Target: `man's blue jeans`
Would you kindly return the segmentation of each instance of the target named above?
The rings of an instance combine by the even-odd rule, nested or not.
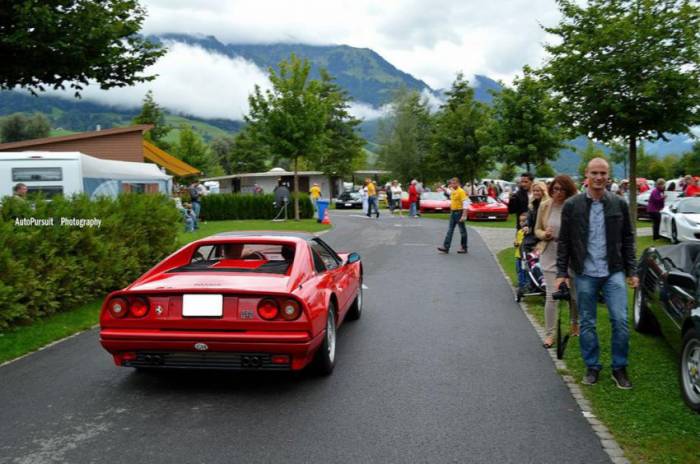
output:
[[[197,229],[200,227],[198,226],[201,208],[201,203],[197,201],[193,201],[191,202],[192,206],[192,209],[194,213],[194,228]]]
[[[612,369],[626,367],[628,363],[629,339],[629,332],[627,318],[627,292],[624,272],[617,272],[607,277],[592,277],[584,275],[574,275],[574,280],[578,306],[580,325],[580,345],[582,357],[587,367],[600,370],[602,366],[599,362],[599,343],[596,330],[597,304],[598,295],[601,290],[608,309],[610,322],[612,326]]]
[[[460,230],[461,238],[461,243],[462,249],[467,249],[467,234],[466,227],[464,223],[459,221],[462,215],[462,210],[451,211],[447,234],[444,241],[443,247],[449,251],[451,245],[454,229],[458,225]]]
[[[368,209],[367,216],[371,216],[373,210],[373,208],[378,218],[379,212],[377,198],[376,196],[369,196],[368,199]]]
[[[409,208],[409,215],[412,216],[416,216],[417,214],[417,203],[415,202],[411,202]]]

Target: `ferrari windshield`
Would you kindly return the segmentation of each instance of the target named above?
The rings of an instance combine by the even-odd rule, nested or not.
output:
[[[243,242],[227,242],[229,243],[209,244],[202,245],[195,250],[191,257],[189,264],[172,270],[171,272],[186,272],[190,271],[205,272],[240,272],[286,274],[294,258],[296,248],[291,244]]]
[[[446,200],[449,201],[449,197],[448,199],[442,192],[425,192],[421,194],[421,200],[442,201]]]
[[[685,199],[679,202],[678,208],[678,212],[684,214],[700,214],[700,197],[696,198],[691,198]]]
[[[494,199],[488,196],[484,195],[471,195],[469,198],[470,202],[475,203],[484,203],[491,204],[498,203]]]

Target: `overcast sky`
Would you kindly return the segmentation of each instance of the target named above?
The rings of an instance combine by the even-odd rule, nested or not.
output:
[[[251,43],[296,42],[315,44],[340,44],[373,49],[397,67],[423,80],[434,88],[447,87],[460,69],[467,75],[483,74],[496,79],[510,80],[526,64],[539,65],[543,57],[542,43],[546,37],[539,24],[554,25],[560,16],[554,0],[351,0],[195,0],[141,0],[149,13],[143,30],[147,33],[180,32],[213,35],[223,42]]]
[[[401,1],[351,0],[141,0],[149,13],[142,32],[149,35],[170,32],[211,35],[225,43],[264,43],[287,42],[325,45],[340,44],[373,49],[398,68],[422,80],[435,89],[448,87],[461,70],[469,78],[477,73],[508,82],[527,64],[539,67],[544,57],[542,43],[548,39],[539,24],[553,25],[558,22],[559,14],[554,0],[405,0]],[[236,60],[182,44],[169,44],[170,52],[147,71],[160,75],[155,82],[105,92],[95,88],[87,88],[83,98],[123,106],[139,106],[147,89],[153,90],[156,101],[169,109],[202,117],[241,119],[248,109],[247,98],[254,85],[269,86],[264,70],[242,59]],[[356,116],[372,119],[381,115],[381,110],[356,101],[353,110]],[[73,92],[57,93],[70,98]]]

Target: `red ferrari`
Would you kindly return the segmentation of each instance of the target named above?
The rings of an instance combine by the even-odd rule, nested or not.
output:
[[[100,318],[100,340],[103,347],[113,355],[116,365],[139,368],[199,368],[245,370],[301,370],[313,361],[322,374],[331,374],[335,364],[336,330],[345,319],[358,319],[362,311],[362,264],[358,253],[337,253],[318,237],[303,233],[250,232],[213,236],[193,242],[172,254],[124,289],[109,294],[102,307]]]
[[[508,218],[508,209],[507,205],[492,198],[485,195],[471,195],[469,198],[469,202],[467,214],[467,221],[506,221]]]
[[[443,192],[423,192],[420,197],[420,213],[437,212],[450,212],[450,201]],[[402,209],[409,209],[408,193],[404,193],[402,196]]]

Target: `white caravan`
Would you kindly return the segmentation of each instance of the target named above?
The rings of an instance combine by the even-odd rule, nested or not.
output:
[[[28,151],[24,152],[0,152],[0,197],[12,195],[14,186],[19,183],[27,185],[29,192],[42,192],[48,197],[59,194],[67,196],[85,192],[92,198],[102,195],[113,197],[124,191],[139,192],[160,192],[168,195],[172,190],[172,176],[162,173],[156,164],[108,160],[104,160],[77,152],[49,152]]]

